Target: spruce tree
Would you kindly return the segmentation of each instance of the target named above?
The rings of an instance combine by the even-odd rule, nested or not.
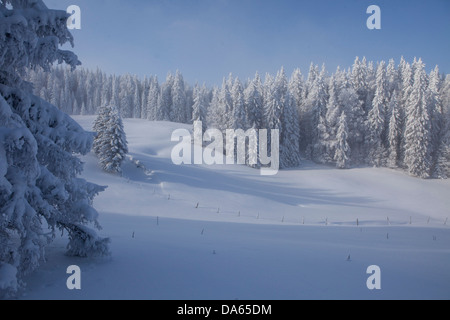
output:
[[[339,126],[337,134],[336,152],[335,153],[334,159],[336,163],[337,168],[341,169],[345,169],[349,167],[350,159],[350,155],[351,149],[347,142],[348,138],[348,129],[346,117],[345,112],[343,112],[339,119]]]
[[[295,69],[291,77],[289,84],[289,90],[294,100],[294,104],[296,111],[298,115],[299,125],[299,148],[300,152],[304,151],[305,140],[307,136],[307,126],[305,123],[307,117],[306,102],[305,104],[306,85],[302,73],[300,69]]]
[[[122,171],[121,167],[125,159],[128,152],[127,142],[122,120],[118,108],[114,106],[107,106],[105,110],[104,114],[99,116],[96,122],[97,134],[96,138],[94,140],[94,150],[99,160],[100,165],[105,172],[112,173],[121,173]],[[97,125],[100,121],[102,125]]]
[[[428,103],[431,125],[431,147],[432,167],[431,171],[434,178],[443,178],[446,176],[445,171],[443,157],[443,153],[445,149],[445,131],[446,123],[444,107],[442,103],[441,88],[442,81],[440,77],[438,65],[436,66],[429,76],[428,96]]]
[[[320,139],[322,144],[324,144],[324,149],[325,151],[320,160],[319,158],[319,162],[326,163],[332,162],[334,157],[336,144],[338,127],[339,123],[338,122],[339,118],[343,111],[340,103],[339,102],[338,96],[340,92],[336,81],[335,74],[330,78],[329,85],[329,97],[327,103],[327,108],[326,117],[321,117],[319,124]]]
[[[237,77],[233,85],[231,92],[232,103],[233,105],[232,126],[228,129],[241,129],[245,130],[249,128],[247,121],[247,118],[245,106],[244,93],[242,85],[239,79]]]
[[[142,90],[140,82],[136,75],[134,76],[132,80],[133,84],[133,104],[132,108],[133,112],[133,118],[140,118],[141,116],[142,109],[141,102],[141,98]]]
[[[365,58],[361,61],[357,56],[353,65],[351,77],[352,86],[356,90],[361,106],[364,111],[368,109],[366,105],[368,91],[367,76],[367,63]]]
[[[382,60],[377,69],[376,78],[376,90],[372,105],[372,109],[370,110],[366,124],[367,131],[366,134],[367,158],[368,164],[379,167],[384,166],[386,158],[385,139],[386,118],[387,102],[386,75],[385,64]]]
[[[148,119],[147,110],[148,104],[149,88],[150,90],[149,80],[146,76],[142,84],[141,102],[140,100],[141,106],[141,113],[139,117],[141,119]]]
[[[194,89],[194,100],[193,111],[192,122],[201,121],[202,123],[202,129],[203,133],[206,131],[207,127],[207,110],[208,104],[207,93],[207,89],[205,85],[201,86],[200,88],[197,84]]]
[[[65,11],[49,10],[41,0],[0,0],[0,177],[0,272],[2,279],[0,289],[0,296],[5,297],[13,295],[21,286],[23,277],[36,269],[44,259],[45,247],[54,239],[57,230],[67,230],[69,238],[68,254],[82,256],[104,255],[109,253],[108,240],[100,238],[87,225],[92,222],[98,228],[98,214],[92,206],[93,198],[105,188],[87,182],[77,176],[83,171],[83,165],[77,154],[88,154],[92,146],[92,134],[86,132],[70,117],[40,98],[32,94],[31,85],[22,78],[27,68],[40,66],[48,72],[53,62],[64,62],[73,68],[80,64],[76,55],[69,51],[60,50],[57,44],[73,43],[73,39],[66,26],[68,15]]]
[[[362,163],[364,158],[364,145],[365,123],[364,125],[365,115],[361,103],[356,92],[353,87],[347,86],[346,88],[342,89],[338,96],[339,103],[342,107],[342,110],[346,112],[348,127],[348,142],[351,149],[351,158],[353,162]]]
[[[281,130],[281,119],[283,110],[282,109],[284,85],[283,75],[278,71],[277,77],[272,80],[272,78],[268,76],[266,83],[265,115],[267,129],[276,129]]]
[[[411,93],[407,101],[406,108],[405,146],[405,164],[409,173],[414,176],[425,178],[429,178],[431,174],[432,159],[431,158],[431,124],[428,105],[428,99],[427,76],[425,72],[425,67],[421,59],[414,62],[413,68],[414,72],[414,83],[412,87]]]
[[[214,121],[217,126],[216,128],[224,132],[232,126],[233,118],[233,104],[231,92],[230,81],[227,81],[224,77],[222,87],[217,93],[217,99],[216,104],[214,107],[215,117]]]
[[[99,113],[95,121],[94,120],[93,130],[96,134],[96,139],[97,139],[106,132],[106,127],[107,121],[109,114],[110,111],[108,106],[105,105],[100,107]],[[100,144],[94,142],[93,147],[94,152],[97,156],[100,152]]]
[[[327,93],[327,88],[325,76],[326,72],[325,66],[323,66],[321,72],[316,76],[313,84],[309,91],[306,103],[308,110],[308,112],[303,120],[302,125],[308,126],[307,130],[308,136],[306,139],[310,142],[309,148],[310,152],[308,152],[312,159],[318,161],[323,153],[324,151],[319,132],[320,117],[326,117],[326,106],[328,98]]]
[[[400,155],[400,149],[402,132],[401,129],[401,120],[398,102],[397,101],[397,93],[394,89],[391,99],[389,107],[391,111],[391,117],[389,123],[388,143],[389,145],[389,157],[387,163],[389,167],[394,168],[398,167],[399,163]]]
[[[168,73],[166,80],[161,86],[161,92],[158,98],[157,107],[155,112],[157,121],[173,121],[173,116],[175,116],[173,112],[172,105],[172,88],[174,84],[174,78],[172,74]]]
[[[280,146],[280,168],[287,168],[298,167],[300,164],[300,156],[299,152],[300,135],[299,120],[294,97],[287,91],[283,99],[282,128]]]
[[[133,118],[133,103],[134,93],[132,79],[130,75],[125,76],[120,78],[119,101],[120,105],[116,105],[121,112],[124,118]]]
[[[398,71],[395,66],[395,62],[394,59],[390,59],[387,68],[386,72],[387,86],[387,95],[388,99],[390,99],[395,91],[399,89],[399,75]]]
[[[159,105],[158,104],[161,92],[161,89],[158,82],[158,80],[156,77],[152,79],[151,78],[150,82],[147,100],[147,119],[151,121],[161,120],[164,118],[163,113],[161,109],[158,109]]]
[[[187,102],[186,97],[185,85],[183,77],[180,71],[177,70],[174,80],[171,93],[172,103],[171,102],[170,117],[171,121],[181,123],[187,123],[188,121],[186,117]],[[192,118],[189,116],[189,120]]]
[[[244,92],[246,115],[247,121],[250,127],[257,129],[263,129],[263,91],[262,86],[261,79],[258,73],[256,73],[255,77],[250,83]]]

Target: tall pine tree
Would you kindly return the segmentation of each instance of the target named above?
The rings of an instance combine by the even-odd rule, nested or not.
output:
[[[390,102],[389,108],[391,111],[391,117],[389,123],[388,141],[389,147],[389,156],[387,164],[390,168],[395,168],[399,166],[400,156],[400,150],[402,133],[401,128],[401,120],[399,107],[397,99],[397,93],[394,89]]]
[[[347,141],[348,137],[348,129],[346,117],[345,112],[343,112],[339,119],[339,125],[338,129],[337,136],[336,150],[334,159],[336,163],[337,168],[341,169],[345,169],[349,167],[350,159],[350,154],[351,150],[349,145]]]
[[[425,178],[429,178],[431,174],[431,124],[428,105],[427,104],[428,100],[427,77],[424,64],[420,58],[419,60],[414,62],[413,68],[414,72],[414,83],[406,104],[406,117],[405,140],[405,164],[409,173],[414,176]]]
[[[22,78],[27,68],[39,66],[48,71],[53,62],[65,62],[73,68],[80,64],[76,55],[71,52],[59,49],[59,45],[74,42],[66,24],[68,14],[64,11],[51,10],[40,0],[0,0],[0,85],[0,272],[2,279],[0,289],[0,296],[10,296],[16,292],[23,283],[21,279],[38,267],[44,257],[45,247],[54,239],[57,230],[67,230],[69,235],[68,254],[83,256],[108,254],[108,239],[99,238],[87,225],[92,222],[98,227],[98,214],[92,206],[93,197],[104,189],[79,178],[84,166],[76,154],[88,154],[92,145],[92,135],[86,132],[74,121],[55,107],[31,93],[31,85]]]
[[[380,167],[385,165],[386,154],[385,143],[386,114],[387,106],[387,89],[385,63],[383,60],[377,68],[376,77],[376,90],[372,105],[372,109],[370,110],[366,124],[367,131],[366,135],[367,159],[368,164]]]

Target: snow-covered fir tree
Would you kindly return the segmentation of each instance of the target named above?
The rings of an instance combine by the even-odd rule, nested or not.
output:
[[[386,83],[387,89],[387,95],[388,99],[390,99],[395,91],[399,89],[399,74],[395,65],[395,63],[394,59],[390,59],[386,70],[386,77],[387,85]]]
[[[215,100],[216,104],[212,106],[213,110],[214,118],[212,121],[216,126],[216,128],[224,132],[227,129],[231,128],[233,120],[233,104],[231,92],[230,81],[224,78],[221,89],[218,91],[216,91],[217,95],[217,99]]]
[[[141,99],[140,103],[141,107],[141,112],[139,116],[135,115],[139,118],[142,119],[148,119],[147,110],[148,112],[147,106],[148,108],[148,101],[150,85],[150,81],[149,81],[148,77],[145,77],[143,82],[141,84],[141,88],[142,90],[141,95]]]
[[[229,129],[241,129],[245,130],[248,129],[246,110],[245,107],[244,92],[242,84],[238,78],[235,79],[231,92],[232,103],[233,107],[232,124]]]
[[[271,74],[267,73],[266,73],[263,85],[263,91],[262,89],[263,95],[263,128],[268,129],[269,129],[269,122],[267,114],[268,105],[272,98],[275,79]]]
[[[336,163],[337,168],[341,169],[345,169],[349,167],[351,149],[347,141],[348,139],[348,129],[346,117],[345,112],[343,112],[339,119],[339,123],[337,135],[336,149],[334,159]]]
[[[207,115],[209,102],[208,99],[208,91],[205,85],[201,86],[196,85],[194,89],[194,102],[193,109],[192,122],[201,121],[202,123],[202,129],[203,133],[207,130]]]
[[[352,69],[351,80],[353,88],[356,90],[360,103],[362,109],[368,112],[368,108],[366,104],[367,100],[368,92],[368,86],[367,79],[368,75],[366,58],[364,57],[362,61],[357,57],[353,65]]]
[[[395,168],[399,166],[400,156],[400,150],[402,133],[401,129],[402,127],[401,123],[401,119],[397,97],[397,92],[395,89],[390,100],[389,108],[391,111],[391,117],[389,123],[388,141],[389,149],[389,156],[387,164],[390,168]]]
[[[185,83],[185,95],[186,99],[185,118],[185,122],[186,124],[190,124],[192,120],[193,113],[194,97],[194,88],[191,86],[186,82]]]
[[[265,88],[266,92],[265,105],[265,122],[268,129],[276,129],[281,130],[281,123],[284,93],[285,89],[285,80],[281,72],[278,72],[277,77],[274,79],[270,77],[266,77],[266,81]]]
[[[366,123],[367,132],[366,135],[367,157],[367,163],[376,167],[384,166],[386,158],[386,152],[384,140],[386,121],[387,100],[386,77],[385,63],[382,61],[378,67],[376,75],[376,90],[372,105],[372,108],[369,113]]]
[[[375,96],[377,85],[376,80],[377,68],[375,68],[374,63],[373,61],[368,61],[366,70],[367,72],[366,80],[367,86],[366,102],[364,103],[365,107],[364,109],[367,116],[368,112],[369,113],[373,106],[373,101]]]
[[[351,161],[357,163],[362,163],[364,159],[365,151],[364,152],[365,114],[364,110],[362,107],[362,103],[355,89],[352,87],[351,82],[347,81],[345,86],[341,87],[338,96],[338,102],[341,107],[341,110],[345,111],[347,117],[348,131],[348,142],[351,149]]]
[[[155,121],[159,119],[161,119],[160,120],[164,118],[162,110],[159,109],[159,101],[161,90],[157,78],[151,78],[150,82],[147,100],[147,119],[151,121]]]
[[[121,167],[126,158],[128,151],[126,135],[124,131],[123,122],[117,107],[113,106],[106,106],[103,111],[98,117],[93,129],[96,130],[97,134],[94,140],[94,151],[99,159],[99,163],[103,170],[109,173],[121,173],[122,171]]]
[[[263,129],[263,91],[261,79],[258,73],[256,73],[255,78],[251,81],[247,87],[244,92],[244,97],[247,121],[250,127],[257,129]]]
[[[132,80],[133,84],[133,92],[134,90],[133,99],[133,112],[132,114],[133,118],[140,118],[141,116],[142,108],[141,103],[142,87],[141,83],[137,78],[137,76],[134,76]]]
[[[121,77],[119,80],[120,85],[119,90],[119,104],[115,106],[117,106],[125,118],[133,118],[133,108],[134,88],[130,74],[125,76],[126,77]]]
[[[309,96],[316,81],[319,76],[320,73],[319,66],[314,64],[315,63],[311,63],[310,66],[307,79],[305,84],[304,91],[304,96],[305,100]]]
[[[328,94],[329,96],[326,108],[326,116],[321,118],[318,126],[320,138],[319,143],[323,145],[323,152],[320,159],[316,160],[322,163],[329,163],[333,162],[335,151],[339,118],[343,110],[338,97],[342,88],[340,88],[343,84],[339,82],[336,75],[339,71],[339,67],[336,73],[329,78],[329,90]]]
[[[111,92],[111,98],[110,103],[105,103],[104,101],[104,105],[112,105],[119,106],[120,100],[119,96],[120,86],[120,78],[119,78],[114,75],[112,79]]]
[[[401,91],[402,95],[400,103],[401,106],[406,109],[407,100],[408,100],[411,93],[414,81],[414,76],[412,68],[410,64],[406,62],[404,62],[401,66],[401,74],[400,72],[402,82],[401,83]]]
[[[173,81],[173,85],[171,89],[171,97],[172,101],[170,109],[170,120],[174,122],[182,123],[186,123],[191,120],[192,116],[186,117],[187,113],[186,109],[187,109],[186,93],[185,89],[185,85],[183,77],[180,71],[177,71],[175,77]]]
[[[247,114],[245,106],[244,90],[241,82],[237,77],[234,81],[231,91],[232,106],[233,112],[231,125],[229,129],[246,131],[249,127],[247,120]],[[245,159],[245,163],[249,163],[249,155],[248,151],[249,145],[249,141],[245,141],[246,149]],[[237,158],[238,146],[236,142],[234,153]],[[232,152],[234,151],[228,148],[232,147],[227,144],[227,148],[227,152]]]
[[[298,115],[299,125],[299,131],[300,129],[299,136],[300,137],[299,146],[300,150],[302,149],[302,145],[306,145],[305,144],[304,140],[307,135],[307,127],[303,121],[307,116],[307,112],[305,106],[305,90],[306,92],[305,83],[301,70],[298,68],[294,70],[294,71],[289,82],[289,91],[292,96],[294,100],[295,106],[296,111]]]
[[[316,150],[322,150],[322,152],[315,157],[314,161],[318,163],[324,164],[333,162],[332,152],[334,152],[335,144],[336,144],[335,137],[330,134],[330,130],[329,126],[325,117],[321,116],[320,115],[318,127],[317,125],[318,142],[316,146]]]
[[[158,98],[157,107],[155,112],[157,121],[171,121],[172,101],[173,101],[172,96],[172,88],[174,83],[174,79],[173,74],[169,73],[166,78],[166,82],[161,85],[161,92]]]
[[[106,124],[109,111],[109,107],[105,105],[100,108],[98,115],[94,121],[93,130],[96,134],[97,139],[101,133],[102,134],[106,129]],[[95,154],[99,154],[100,150],[99,149],[100,145],[94,143],[93,146],[93,150]]]
[[[220,124],[218,122],[221,117],[221,111],[219,108],[219,93],[220,89],[218,87],[214,87],[212,90],[211,97],[211,101],[210,101],[206,117],[207,121],[207,128],[219,128],[218,124]]]
[[[429,77],[428,96],[428,103],[431,125],[431,147],[432,167],[431,171],[434,178],[445,178],[446,174],[445,173],[446,169],[442,167],[444,165],[443,158],[443,153],[445,149],[445,133],[446,123],[444,107],[442,103],[441,92],[442,79],[441,79],[438,66],[436,66],[431,73]]]
[[[21,279],[38,267],[44,256],[45,247],[50,243],[58,230],[66,230],[69,235],[68,253],[79,256],[102,255],[109,253],[108,244],[109,240],[100,238],[86,224],[93,223],[98,227],[97,219],[98,214],[92,206],[93,199],[103,188],[78,178],[83,169],[82,163],[76,154],[88,154],[92,145],[92,134],[86,132],[72,119],[47,102],[31,94],[31,85],[21,78],[26,68],[38,66],[48,71],[54,61],[64,62],[74,68],[79,64],[77,56],[71,52],[58,49],[58,45],[73,43],[73,39],[66,26],[68,15],[65,11],[50,10],[41,0],[0,0],[0,96],[0,271],[1,277],[0,296],[9,296],[15,293],[23,283]]]
[[[286,91],[283,100],[282,129],[280,139],[280,168],[287,168],[298,167],[300,164],[300,150],[299,146],[300,142],[300,138],[299,119],[295,100],[288,90]]]
[[[425,71],[425,67],[421,59],[414,62],[413,68],[414,72],[414,83],[412,87],[411,93],[406,103],[405,149],[405,159],[404,161],[408,171],[411,175],[423,178],[429,178],[431,175],[432,158],[431,160],[431,124],[428,105],[428,84],[427,75]]]
[[[300,113],[303,103],[305,91],[305,86],[303,76],[301,70],[298,68],[294,70],[294,71],[289,82],[289,90],[294,100],[296,107],[296,108],[300,115]]]
[[[450,75],[447,75],[441,86],[440,95],[443,107],[444,113],[443,138],[440,150],[438,151],[439,155],[438,160],[440,164],[439,167],[443,170],[442,178],[450,177]]]
[[[310,110],[307,116],[311,124],[310,139],[311,156],[313,160],[318,160],[325,151],[324,146],[320,139],[319,126],[321,117],[326,117],[326,106],[328,98],[326,80],[326,71],[325,66],[323,66],[321,72],[316,78],[310,91],[306,102]]]

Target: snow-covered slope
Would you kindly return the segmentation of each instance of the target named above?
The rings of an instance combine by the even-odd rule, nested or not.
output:
[[[449,215],[450,199],[450,181],[420,180],[395,170],[366,168],[339,170],[304,162],[299,169],[283,171],[273,177],[261,176],[259,171],[242,166],[173,165],[170,156],[174,143],[169,140],[174,129],[191,127],[174,123],[124,120],[125,128],[129,142],[130,158],[125,164],[123,177],[102,173],[93,155],[85,156],[84,179],[110,187],[95,200],[95,207],[100,212],[101,234],[111,238],[113,256],[107,259],[75,259],[63,255],[65,239],[57,239],[47,251],[48,261],[27,280],[28,284],[23,299],[414,299],[450,299],[450,231],[446,220]],[[67,266],[78,264],[82,271],[82,291],[70,291],[66,288]],[[368,291],[366,269],[371,265],[381,266],[382,290]],[[93,117],[75,117],[88,131],[92,127]]]

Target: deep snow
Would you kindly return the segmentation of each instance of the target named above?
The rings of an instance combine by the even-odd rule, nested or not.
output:
[[[176,143],[169,141],[173,130],[190,126],[173,123],[126,119],[124,123],[129,143],[130,159],[125,163],[123,177],[102,173],[93,154],[83,157],[86,163],[83,178],[110,187],[96,199],[94,205],[100,213],[101,234],[111,238],[112,257],[101,259],[82,259],[64,256],[66,239],[57,239],[47,250],[47,262],[27,279],[27,287],[22,299],[291,299],[450,299],[450,222],[446,223],[450,205],[450,181],[416,179],[396,170],[368,168],[339,170],[306,162],[298,169],[281,171],[275,176],[260,176],[259,171],[242,166],[173,165],[170,159],[171,150]],[[66,288],[67,266],[77,264],[82,269],[82,291],[71,291]],[[366,288],[366,269],[371,265],[380,265],[382,290],[371,291]],[[85,129],[91,130],[94,117],[74,117]]]

